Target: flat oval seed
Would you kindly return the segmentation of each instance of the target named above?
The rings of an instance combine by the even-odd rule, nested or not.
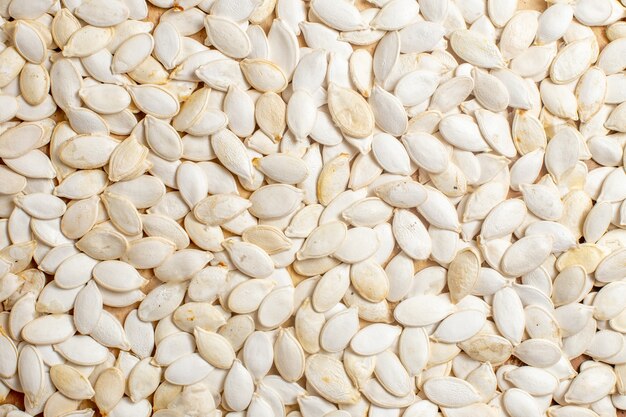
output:
[[[327,355],[317,354],[307,358],[305,374],[307,379],[318,392],[329,401],[348,404],[353,403],[358,399],[358,391],[353,387],[351,382],[347,375],[341,362]],[[335,375],[330,384],[324,379],[327,374]]]
[[[250,41],[246,33],[233,21],[227,18],[218,16],[208,15],[205,19],[205,26],[208,38],[213,46],[221,52],[232,58],[245,58],[250,52],[251,46]]]
[[[520,416],[524,415],[529,416],[540,416],[541,414],[538,406],[530,395],[521,389],[514,388],[507,390],[503,398],[504,405],[507,411],[514,416]]]
[[[194,249],[184,249],[175,252],[170,256],[160,265],[154,270],[155,276],[164,282],[176,282],[188,280],[196,273],[202,269],[213,257],[212,253]]]
[[[310,173],[305,163],[300,159],[288,154],[279,153],[275,153],[253,161],[254,166],[271,179],[284,184],[297,184],[303,182]]]
[[[214,368],[210,365],[196,353],[192,353],[176,360],[165,370],[164,377],[168,382],[179,385],[188,385],[193,384],[205,378]]]
[[[253,177],[252,165],[247,153],[244,145],[230,130],[225,129],[211,136],[211,143],[214,151],[220,161],[228,170],[248,181],[252,181]]]
[[[108,136],[102,135],[79,135],[63,143],[60,147],[59,152],[60,159],[66,164],[74,168],[85,169],[93,169],[101,167],[107,164],[112,153],[119,142]]]
[[[127,262],[134,267],[138,269],[148,269],[157,267],[163,263],[167,257],[173,253],[176,248],[174,243],[166,239],[158,237],[148,237],[137,240],[130,243],[128,248],[122,259],[123,261]]]
[[[14,127],[7,130],[0,135],[0,156],[4,158],[16,158],[25,155],[30,151],[42,145],[42,141],[44,136],[44,131],[43,127],[35,123],[22,123]]]
[[[401,332],[400,326],[393,326],[380,323],[376,323],[365,327],[360,330],[351,341],[350,346],[357,354],[364,355],[370,355],[377,354],[382,352],[392,345]]]
[[[227,239],[221,244],[229,254],[234,265],[242,272],[255,278],[266,278],[271,275],[274,270],[274,265],[272,260],[264,250],[253,244],[245,242],[240,242],[233,239]]]
[[[450,39],[452,49],[463,59],[472,64],[485,68],[490,68],[503,67],[503,59],[501,54],[495,44],[482,35],[476,32],[468,30],[457,30],[452,35]]]
[[[458,252],[448,268],[447,284],[450,290],[450,295],[453,302],[458,302],[468,295],[472,290],[476,284],[480,273],[480,262],[478,254],[474,249],[468,248]]]
[[[331,84],[328,93],[328,105],[333,120],[345,134],[352,137],[361,138],[369,136],[373,130],[374,124],[374,116],[370,107],[361,95],[352,90],[344,88],[335,84]]]
[[[69,361],[78,365],[88,366],[100,364],[106,360],[108,350],[89,336],[73,336],[73,337],[61,343],[54,346],[55,351],[57,352]]]
[[[329,352],[339,352],[345,349],[348,345],[353,336],[358,332],[358,311],[354,308],[350,308],[331,317],[323,326],[319,335],[320,339],[319,344],[323,349]]]
[[[32,217],[44,220],[49,220],[61,217],[65,212],[65,203],[59,198],[55,196],[43,193],[35,193],[16,197],[15,204],[21,208]]]
[[[330,27],[342,31],[351,31],[361,29],[363,25],[358,9],[353,4],[337,4],[328,0],[314,0],[311,5],[312,9],[321,20]]]
[[[593,45],[596,41],[592,38],[587,38],[572,42],[559,51],[552,64],[550,71],[550,77],[552,81],[558,84],[563,84],[571,81],[582,75],[594,59],[593,54],[597,47]]]
[[[177,114],[180,108],[178,100],[167,90],[157,85],[144,84],[146,85],[128,86],[126,87],[134,103],[140,110],[157,118],[170,118]]]
[[[66,57],[78,57],[82,58],[93,54],[104,48],[111,40],[114,36],[114,32],[112,28],[101,28],[87,25],[79,29],[72,34],[63,48],[63,55]]]
[[[596,401],[606,395],[605,392],[610,391],[615,383],[616,378],[614,372],[609,368],[601,365],[588,368],[583,371],[573,380],[564,396],[569,403],[576,404],[586,404]]]
[[[612,282],[618,279],[618,277],[622,274],[624,266],[624,259],[626,259],[626,250],[620,249],[607,256],[599,263],[594,275],[597,280],[601,282]]]
[[[231,310],[240,313],[249,313],[257,310],[265,296],[270,293],[275,284],[275,283],[267,279],[254,279],[245,281],[235,287],[228,297],[228,305]]]
[[[502,258],[501,265],[504,273],[513,276],[519,276],[531,271],[540,265],[545,260],[552,250],[553,243],[551,237],[547,235],[532,235],[520,239],[507,249]]]
[[[407,255],[416,260],[422,260],[428,258],[432,249],[432,244],[430,238],[426,229],[418,217],[407,210],[397,210],[393,219],[393,234],[398,244]]]
[[[45,60],[47,52],[45,43],[41,36],[34,27],[24,21],[17,21],[13,30],[13,41],[18,52],[28,61],[35,64],[40,64]]]
[[[438,297],[430,295],[419,296],[411,297],[404,300],[395,308],[394,315],[397,321],[407,326],[423,326],[433,324],[442,320],[454,311],[454,307],[449,300],[443,297]]]
[[[54,344],[63,342],[73,336],[76,330],[72,320],[72,316],[65,314],[52,314],[50,315],[42,316],[32,321],[25,326],[22,331],[22,337],[30,343],[37,344]]]
[[[347,234],[346,226],[341,222],[332,222],[320,226],[313,230],[305,242],[302,248],[298,253],[299,259],[320,258],[329,255],[336,251],[344,241]]]
[[[285,75],[279,66],[270,61],[262,59],[253,59],[245,58],[240,64],[243,74],[248,82],[257,90],[261,92],[273,92],[277,93],[283,91],[287,86],[287,80]]]
[[[67,365],[56,365],[50,368],[50,378],[59,391],[69,398],[77,400],[81,400],[91,398],[95,393],[87,378],[74,368]]]
[[[485,316],[483,312],[476,310],[462,310],[449,316],[442,321],[433,335],[433,339],[445,343],[455,343],[464,341],[475,335],[483,326],[485,322]]]
[[[125,40],[117,49],[113,57],[111,69],[114,73],[125,73],[130,72],[137,68],[152,52],[155,46],[155,40],[149,33],[139,33]]]
[[[138,310],[139,318],[145,321],[158,321],[172,313],[178,306],[184,297],[186,289],[186,284],[173,282],[164,284],[157,287],[148,293],[146,297],[139,306]]]
[[[347,231],[346,237],[341,246],[334,252],[333,256],[342,261],[348,263],[356,263],[365,260],[374,254],[379,247],[380,243],[375,230],[365,227],[357,227]]]
[[[598,58],[598,66],[608,75],[614,74],[622,70],[624,67],[623,57],[622,52],[626,46],[626,43],[623,38],[618,38],[609,43],[601,52]]]
[[[120,292],[131,291],[139,288],[147,282],[132,266],[120,261],[104,261],[97,264],[92,271],[94,279],[103,287],[110,290]]]
[[[453,377],[436,377],[426,381],[423,387],[425,394],[429,400],[441,406],[450,407],[463,407],[477,402],[481,399],[475,389],[467,382],[461,379]]]
[[[200,328],[196,327],[194,331],[198,351],[203,358],[211,365],[222,369],[229,369],[235,359],[235,353],[229,341],[222,336],[216,333],[207,331]]]

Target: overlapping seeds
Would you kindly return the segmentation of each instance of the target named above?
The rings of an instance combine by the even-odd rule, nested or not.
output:
[[[363,417],[616,417],[626,406],[626,62],[626,0],[533,1],[488,0],[2,0],[0,6],[0,405],[0,417],[93,417]]]

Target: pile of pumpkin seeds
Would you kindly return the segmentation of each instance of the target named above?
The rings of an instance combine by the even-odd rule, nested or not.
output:
[[[0,417],[92,417],[272,417],[614,417],[626,407],[626,70],[626,0],[573,0],[542,4],[544,11],[525,10],[513,0],[311,0],[85,0],[0,0],[0,398],[1,403],[23,392],[23,407],[0,405]],[[592,25],[606,29],[605,39]]]

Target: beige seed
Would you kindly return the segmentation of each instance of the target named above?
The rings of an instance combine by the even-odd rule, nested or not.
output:
[[[79,400],[91,398],[95,393],[88,380],[77,370],[67,365],[56,365],[50,368],[50,376],[54,384],[61,393],[72,399]]]
[[[98,378],[94,386],[94,400],[100,411],[106,413],[114,408],[123,396],[124,392],[125,381],[124,374],[117,367],[112,367],[103,371]]]
[[[354,137],[360,138],[368,136],[372,131],[374,124],[374,117],[370,108],[362,97],[357,93],[352,90],[336,85],[330,85],[329,90],[328,103],[330,112],[333,120],[345,134]]]

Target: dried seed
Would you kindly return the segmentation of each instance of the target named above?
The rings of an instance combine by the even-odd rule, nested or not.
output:
[[[172,117],[177,114],[180,108],[178,100],[166,89],[157,85],[145,84],[146,85],[128,86],[126,87],[135,105],[143,112],[157,118],[167,118]]]
[[[60,344],[54,346],[54,349],[65,358],[73,363],[85,366],[96,365],[104,362],[107,357],[107,349],[88,336],[73,336],[73,337]]]
[[[589,66],[595,59],[595,54],[597,50],[594,37],[578,40],[570,43],[559,52],[555,58],[550,69],[550,77],[554,83],[561,84],[569,82],[579,77]]]
[[[357,8],[353,5],[345,2],[339,4],[326,0],[316,0],[312,2],[311,7],[316,14],[324,23],[333,28],[340,31],[350,31],[364,28]]]
[[[83,58],[93,54],[104,48],[110,42],[114,34],[113,28],[105,27],[104,28],[87,25],[75,31],[69,38],[63,49],[63,56],[70,58],[75,57]]]
[[[467,382],[461,379],[453,377],[435,377],[426,381],[423,387],[425,394],[429,400],[441,406],[448,407],[460,407],[470,405],[479,401],[480,399],[479,395],[473,387]]]
[[[339,361],[329,356],[320,354],[316,354],[309,357],[306,363],[306,375],[307,379],[312,385],[322,396],[330,401],[343,404],[350,404],[356,402],[359,397],[358,391],[353,387],[351,382],[347,375],[343,366]],[[331,384],[324,382],[324,375],[330,374],[334,376]]]
[[[468,248],[458,252],[448,268],[448,273],[447,280],[450,291],[450,295],[453,302],[459,302],[470,293],[476,284],[480,271],[480,260],[477,252],[474,249]]]
[[[113,409],[124,395],[125,377],[121,370],[115,367],[111,367],[102,372],[97,379],[94,385],[94,400],[100,411],[105,413]]]
[[[241,63],[241,70],[247,81],[257,90],[264,93],[267,92],[282,92],[287,86],[287,81],[286,76],[280,67],[271,61],[260,59],[244,59]]]
[[[206,15],[204,22],[208,38],[213,46],[224,54],[233,58],[245,58],[249,54],[251,46],[249,38],[243,30],[233,21],[227,18],[218,16]]]
[[[466,30],[457,30],[452,35],[450,40],[452,49],[463,59],[474,65],[485,68],[490,68],[503,67],[503,58],[500,51],[493,42],[482,35],[472,31]]]
[[[344,88],[335,84],[331,84],[328,91],[328,106],[333,120],[344,133],[352,137],[361,138],[369,136],[372,132],[374,125],[374,116],[370,107],[361,95],[352,90]]]
[[[612,390],[616,380],[615,375],[611,369],[602,365],[590,367],[581,372],[571,383],[565,395],[568,402],[575,404],[587,404],[598,400]],[[593,380],[594,383],[588,382]]]

